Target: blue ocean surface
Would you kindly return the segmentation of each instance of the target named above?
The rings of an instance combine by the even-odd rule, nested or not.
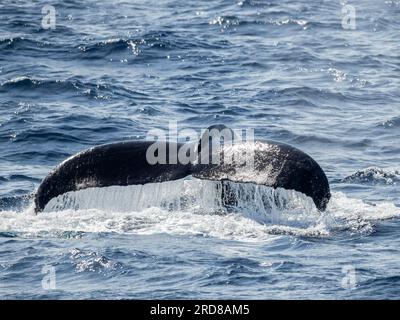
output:
[[[400,299],[400,293],[400,99],[400,1],[290,0],[134,0],[130,1],[62,0],[44,1],[4,0],[0,7],[0,299],[369,299]],[[201,203],[209,202],[213,195],[196,194],[196,180],[187,187],[201,205],[167,210],[149,201],[146,208],[122,212],[105,207],[34,213],[32,196],[43,178],[60,162],[79,151],[99,144],[132,139],[144,140],[150,129],[168,129],[170,121],[176,121],[180,129],[190,128],[199,132],[212,124],[221,123],[239,129],[253,128],[256,137],[288,143],[311,155],[323,168],[330,182],[332,197],[326,212],[320,213],[305,206],[302,210],[277,211],[255,219],[250,208],[222,214],[205,210]],[[46,18],[49,4],[55,9],[54,29]],[[169,188],[171,194],[182,190],[181,181]]]

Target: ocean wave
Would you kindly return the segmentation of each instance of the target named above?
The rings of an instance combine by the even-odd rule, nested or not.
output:
[[[360,170],[359,170],[349,176],[348,176],[341,180],[343,182],[349,183],[366,184],[370,184],[375,185],[379,184],[390,185],[396,185],[400,180],[400,170],[389,170],[376,167],[370,167]]]
[[[331,89],[322,89],[306,86],[301,86],[297,87],[290,87],[286,88],[274,89],[261,90],[252,97],[258,101],[265,101],[265,99],[280,99],[285,102],[290,101],[294,106],[296,101],[300,104],[304,104],[308,106],[319,106],[322,101],[325,103],[330,100],[344,102],[352,99],[347,95],[342,92]]]
[[[331,235],[337,232],[343,232],[348,233],[352,236],[355,235],[366,236],[375,232],[375,227],[378,221],[400,217],[400,208],[390,202],[368,203],[361,199],[351,198],[347,197],[344,193],[340,192],[332,193],[332,196],[325,217],[325,222],[330,228]]]
[[[386,0],[385,3],[386,4],[391,7],[400,7],[400,1],[398,0]]]
[[[271,20],[267,23],[273,24],[279,26],[290,25],[299,26],[305,28],[307,27],[309,23],[307,20],[301,19],[293,19],[285,18],[287,19]]]
[[[54,42],[42,41],[32,39],[21,36],[15,36],[17,37],[0,38],[0,49],[8,51],[8,50],[17,52],[20,51],[36,51],[47,52],[50,50],[57,50],[57,46]]]
[[[233,27],[239,27],[237,28],[248,26],[260,25],[281,26],[298,26],[302,28],[306,28],[309,23],[308,21],[303,19],[287,18],[274,19],[272,18],[266,20],[262,19],[247,19],[232,15],[221,15],[209,20],[209,25],[216,25],[222,28],[222,30],[227,29]]]
[[[165,59],[166,53],[175,50],[217,49],[226,47],[230,43],[226,40],[216,40],[204,39],[196,35],[192,35],[188,38],[186,35],[168,31],[154,31],[136,37],[124,38],[110,38],[92,43],[84,43],[76,46],[80,53],[80,57],[84,59],[103,59],[114,54],[125,54],[125,58],[146,59],[157,58],[161,58]]]
[[[380,123],[376,126],[381,127],[382,127],[386,129],[395,129],[400,127],[400,116],[397,116],[390,119]]]
[[[388,300],[389,299],[398,300],[399,292],[398,288],[400,284],[400,277],[395,273],[390,273],[381,276],[375,275],[371,278],[365,280],[361,280],[358,285],[358,289],[366,294],[366,296],[371,297],[374,299]]]
[[[45,212],[35,215],[32,206],[20,213],[9,211],[0,212],[0,232],[16,232],[21,236],[43,236],[64,237],[65,232],[80,233],[111,233],[147,235],[156,234],[188,235],[250,242],[267,241],[272,237],[286,235],[300,237],[330,237],[338,233],[365,236],[374,232],[376,223],[381,220],[400,217],[400,209],[392,203],[385,202],[370,204],[358,199],[348,198],[342,193],[334,193],[325,213],[320,213],[306,196],[287,191],[274,191],[266,192],[266,197],[270,200],[258,201],[253,188],[248,186],[248,193],[242,188],[241,200],[234,206],[227,209],[221,205],[221,194],[215,193],[217,185],[207,182],[196,187],[194,183],[189,183],[183,189],[184,183],[180,182],[173,188],[172,183],[160,183],[155,186],[149,186],[146,190],[141,188],[125,188],[127,192],[116,192],[116,187],[109,190],[82,190],[72,195],[62,196],[47,206]],[[78,202],[81,207],[77,207]]]
[[[54,92],[58,94],[60,90],[65,92],[70,91],[76,92],[75,91],[80,89],[81,84],[77,81],[61,80],[49,80],[37,79],[26,76],[17,77],[3,82],[0,87],[2,89],[13,90],[11,89],[20,90],[24,90],[41,89],[50,91]]]
[[[10,175],[8,179],[10,180],[8,181],[24,181],[39,182],[42,180],[34,177],[33,177],[21,174],[12,174],[14,175]]]
[[[67,79],[61,79],[49,80],[33,78],[28,76],[21,76],[3,82],[0,86],[0,91],[11,90],[17,90],[26,95],[36,95],[39,93],[45,95],[52,95],[69,94],[73,96],[81,96],[93,98],[97,100],[108,100],[114,97],[136,99],[142,99],[148,96],[147,94],[132,90],[123,86],[115,84],[109,84],[85,82],[73,78]]]
[[[132,40],[128,40],[117,38],[109,39],[93,43],[94,44],[81,44],[77,46],[78,49],[83,53],[84,53],[83,57],[90,58],[103,58],[112,53],[117,51],[126,50],[138,44],[133,42]]]
[[[287,226],[271,225],[263,225],[253,220],[234,213],[224,215],[220,214],[196,214],[186,211],[177,211],[173,212],[154,207],[138,212],[121,213],[93,209],[87,210],[68,210],[56,212],[46,212],[36,215],[28,210],[23,213],[9,212],[0,212],[0,231],[5,232],[16,232],[21,237],[64,237],[65,232],[82,233],[111,233],[145,235],[160,234],[183,235],[207,237],[248,242],[269,241],[273,236],[284,235],[318,237],[328,236],[329,232],[321,225],[305,228],[299,228]]]
[[[20,163],[24,164],[35,159],[40,162],[53,164],[57,162],[70,156],[70,153],[65,152],[65,148],[54,148],[54,146],[52,150],[47,150],[43,148],[37,151],[20,151],[10,152],[2,156],[2,159],[7,161]],[[47,140],[45,136],[41,136],[42,140],[37,140],[36,143],[50,143],[55,140]],[[33,178],[29,178],[23,181],[28,181],[35,182],[31,180]],[[19,140],[23,145],[27,142],[23,140]],[[83,144],[83,141],[79,142]]]
[[[275,140],[281,141],[285,141],[296,144],[318,143],[325,144],[338,144],[338,141],[332,138],[325,135],[310,134],[297,132],[294,131],[294,130],[278,129],[269,133],[269,138]]]
[[[12,210],[16,212],[19,212],[27,208],[31,202],[33,197],[33,195],[25,195],[21,196],[14,196],[4,197],[0,198],[0,212],[3,211],[8,210]]]
[[[238,5],[242,7],[261,7],[259,8],[268,7],[278,7],[278,5],[276,3],[263,0],[243,0],[238,2]]]
[[[75,248],[69,251],[71,261],[75,268],[75,273],[88,272],[93,272],[97,273],[106,274],[110,272],[123,269],[123,264],[117,261],[112,260],[103,255],[102,255],[95,251],[82,250],[77,248]]]
[[[238,17],[234,16],[219,16],[209,21],[210,26],[211,25],[216,25],[224,27],[222,28],[227,28],[230,26],[235,26],[240,24],[241,22]]]
[[[48,130],[44,131],[40,129],[33,129],[29,130],[23,131],[15,135],[11,140],[16,143],[30,141],[30,143],[43,142],[43,141],[48,142],[54,141],[61,142],[71,142],[80,143],[85,142],[80,138],[73,135],[65,133],[52,131]]]
[[[9,47],[12,47],[21,42],[25,42],[30,44],[35,43],[35,42],[29,39],[25,39],[24,37],[11,37],[7,38],[4,38],[0,39],[0,46],[2,46],[2,49]]]

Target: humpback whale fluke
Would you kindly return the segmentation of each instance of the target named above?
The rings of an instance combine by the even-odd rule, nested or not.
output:
[[[252,157],[251,167],[245,162],[230,162],[212,163],[201,161],[204,149],[209,149],[209,135],[206,142],[204,134],[197,149],[199,153],[196,160],[185,164],[178,163],[154,164],[149,163],[146,152],[154,143],[153,141],[129,141],[98,146],[79,153],[71,157],[60,164],[43,180],[35,195],[35,212],[41,212],[50,200],[67,192],[94,187],[122,186],[152,183],[181,179],[191,175],[196,178],[214,180],[227,180],[235,182],[246,182],[266,185],[275,188],[280,188],[299,191],[312,198],[317,208],[321,211],[325,210],[330,197],[329,183],[325,174],[319,165],[309,156],[303,152],[289,145],[272,141],[260,140],[253,143],[238,143],[220,149],[221,154],[229,154],[232,150],[241,149],[246,150],[245,157]],[[165,151],[168,156],[170,149],[179,150],[185,144],[168,142]],[[213,129],[233,131],[222,124],[208,128]]]

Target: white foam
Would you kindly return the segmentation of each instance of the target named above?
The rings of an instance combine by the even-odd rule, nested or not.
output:
[[[281,225],[267,225],[258,223],[254,220],[244,217],[236,213],[232,213],[224,215],[202,215],[187,211],[171,212],[157,208],[151,208],[138,212],[109,212],[95,209],[83,210],[68,210],[57,212],[46,212],[36,215],[26,213],[0,212],[0,231],[5,232],[18,232],[27,237],[38,236],[62,236],[66,232],[89,232],[93,233],[108,232],[123,234],[140,234],[147,235],[164,233],[174,235],[187,235],[209,237],[232,240],[247,241],[267,241],[277,235],[283,234],[305,236],[325,236],[329,234],[322,225],[317,225],[307,228],[299,228]]]
[[[154,234],[165,233],[173,235],[186,235],[210,237],[243,241],[268,241],[279,235],[285,235],[315,237],[325,237],[330,236],[339,229],[363,234],[372,232],[374,224],[379,220],[400,217],[400,209],[391,203],[384,203],[369,204],[359,199],[348,198],[344,193],[334,193],[326,211],[323,215],[315,209],[310,198],[293,191],[280,190],[244,183],[230,185],[232,195],[237,195],[236,204],[227,208],[223,204],[222,187],[221,183],[195,179],[185,180],[126,188],[114,187],[99,189],[90,189],[68,194],[66,203],[60,202],[62,198],[53,201],[51,206],[46,207],[46,211],[36,215],[31,208],[21,213],[13,212],[0,212],[0,232],[16,232],[28,236],[64,236],[65,232],[87,232],[91,233],[110,232],[125,234]],[[52,211],[58,207],[62,211]]]
[[[327,214],[336,219],[336,221],[343,220],[352,223],[359,221],[361,223],[363,222],[374,223],[380,220],[383,220],[400,217],[400,208],[389,202],[371,203],[367,203],[360,199],[348,198],[343,192],[332,193],[333,195],[328,207]]]

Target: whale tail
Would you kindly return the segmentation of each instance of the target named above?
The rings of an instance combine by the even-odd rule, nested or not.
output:
[[[271,141],[239,142],[235,144],[235,132],[223,125],[215,125],[208,128],[197,145],[197,152],[194,161],[185,164],[167,161],[163,163],[155,163],[148,160],[148,148],[154,148],[154,142],[146,141],[128,141],[98,146],[74,155],[57,166],[42,182],[35,195],[35,211],[40,213],[51,199],[68,192],[94,187],[122,186],[152,183],[181,179],[191,175],[197,178],[220,181],[227,180],[234,182],[245,182],[265,185],[271,187],[299,191],[312,198],[318,210],[325,210],[330,197],[329,184],[325,174],[319,165],[309,156],[303,152],[291,146]],[[185,145],[180,143],[165,142],[165,147],[159,150],[169,155],[171,150],[177,152]],[[215,133],[221,140],[221,134],[225,142],[232,138],[233,143],[224,144],[221,148],[216,148],[213,141]],[[239,161],[225,161],[236,157],[239,153]]]

